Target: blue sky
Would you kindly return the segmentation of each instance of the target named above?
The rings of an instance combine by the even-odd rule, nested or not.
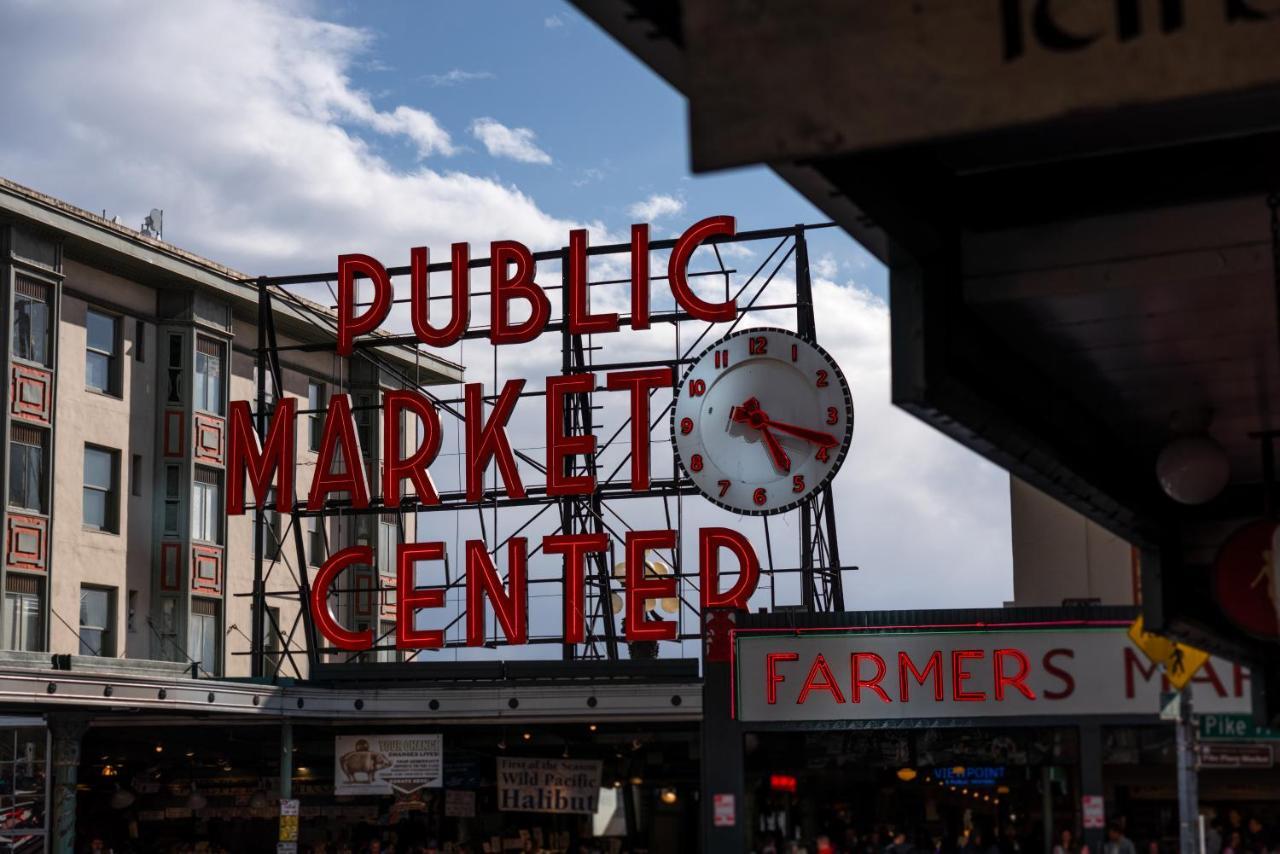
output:
[[[375,103],[406,104],[429,111],[467,147],[451,158],[451,166],[519,185],[553,216],[602,222],[615,230],[635,220],[627,209],[654,194],[673,196],[686,204],[685,212],[654,227],[656,231],[674,230],[705,216],[727,212],[737,217],[739,230],[826,221],[826,217],[766,168],[760,167],[693,176],[689,168],[686,104],[682,96],[568,3],[551,1],[399,2],[333,5],[334,17],[372,30],[377,40],[369,56],[352,67],[353,82],[373,95]],[[495,160],[465,131],[477,117],[487,117],[534,132],[536,144],[553,159],[550,164]],[[814,234],[810,241],[812,258],[827,254],[856,275],[858,283],[884,297],[887,277],[884,267],[844,233],[834,229]],[[413,145],[388,140],[378,147],[381,155],[408,168],[416,158]]]

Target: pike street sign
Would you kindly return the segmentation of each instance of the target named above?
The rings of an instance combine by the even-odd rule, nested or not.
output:
[[[1255,741],[1280,741],[1280,730],[1258,726],[1249,714],[1218,714],[1199,715],[1199,736],[1201,740],[1246,742]]]

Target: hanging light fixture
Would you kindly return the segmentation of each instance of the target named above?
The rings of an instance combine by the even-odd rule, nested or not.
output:
[[[1209,502],[1220,494],[1230,480],[1230,462],[1225,450],[1207,434],[1181,436],[1170,441],[1161,451],[1156,461],[1156,474],[1162,489],[1169,497],[1182,504],[1197,505]]]
[[[668,805],[672,805],[676,803],[678,799],[677,791],[673,788],[662,788],[659,794],[659,797],[662,803]]]
[[[899,769],[896,773],[898,779],[904,782],[909,782],[916,779],[918,775],[918,771],[915,768],[904,767]]]
[[[126,809],[135,802],[136,796],[131,790],[121,787],[117,784],[115,791],[110,800],[111,809],[120,810]]]

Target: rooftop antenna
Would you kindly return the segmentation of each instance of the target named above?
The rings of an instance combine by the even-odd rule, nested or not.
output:
[[[160,209],[151,209],[150,214],[145,218],[140,230],[143,235],[154,238],[159,240],[163,240],[163,211]]]

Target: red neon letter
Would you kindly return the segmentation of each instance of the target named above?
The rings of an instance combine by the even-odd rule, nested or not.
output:
[[[418,589],[415,580],[415,565],[417,561],[435,561],[445,559],[445,546],[443,542],[401,543],[397,549],[397,600],[396,645],[398,649],[434,649],[444,646],[444,631],[440,629],[420,630],[415,628],[416,616],[419,609],[443,607],[445,601],[445,589]]]
[[[589,307],[590,301],[587,264],[588,232],[584,229],[571,230],[569,239],[567,280],[568,288],[567,303],[564,309],[567,320],[568,329],[571,334],[588,334],[616,332],[619,328],[618,313],[591,315]]]
[[[579,533],[563,535],[549,535],[544,537],[542,549],[545,554],[564,554],[563,587],[563,624],[564,644],[582,643],[585,639],[585,597],[584,580],[586,555],[605,552],[608,548],[608,538],[606,534]]]
[[[392,302],[392,287],[385,267],[373,257],[361,254],[339,255],[338,262],[338,314],[337,351],[339,355],[350,356],[353,351],[353,342],[356,337],[373,331],[381,324],[389,312]],[[373,297],[367,309],[360,316],[355,315],[356,291],[355,282],[357,274],[363,274],[371,279],[374,290]]]
[[[965,667],[964,662],[968,660],[984,658],[985,654],[983,650],[953,650],[951,654],[953,699],[957,701],[984,701],[988,698],[984,691],[969,692],[964,690],[964,683],[973,676]]]
[[[469,540],[466,544],[466,589],[467,607],[466,622],[467,642],[468,646],[483,646],[486,638],[485,598],[487,594],[506,638],[512,644],[527,644],[527,539],[522,537],[511,537],[508,542],[508,581],[510,592],[505,591],[483,540]]]
[[[247,401],[232,401],[230,407],[229,439],[227,461],[227,511],[229,515],[242,515],[245,511],[244,489],[246,472],[254,493],[254,505],[260,507],[270,489],[273,475],[277,476],[276,507],[280,513],[291,512],[294,495],[295,427],[296,398],[283,397],[276,402],[267,436],[266,450],[262,448],[252,425],[253,416]]]
[[[798,661],[799,655],[793,652],[777,653],[766,653],[766,698],[769,705],[776,705],[777,697],[776,685],[784,680],[784,677],[776,671],[776,664],[780,661]]]
[[[1028,658],[1021,650],[1010,648],[993,650],[993,664],[995,680],[994,689],[995,700],[1000,701],[1004,699],[1004,690],[1006,686],[1013,687],[1027,698],[1032,700],[1036,699],[1034,692],[1024,683],[1030,669],[1030,664]],[[1003,671],[1003,662],[1006,657],[1011,658],[1017,663],[1017,671],[1011,675],[1006,675]]]
[[[811,690],[824,690],[829,692],[836,703],[842,704],[846,702],[823,655],[819,653],[812,664],[800,693],[795,703],[801,705],[805,703]],[[821,681],[817,680],[821,675]]]
[[[593,456],[596,450],[596,436],[591,433],[569,435],[565,434],[566,410],[566,396],[570,394],[590,394],[595,388],[596,379],[593,373],[548,376],[546,383],[546,439],[547,495],[591,494],[595,488],[594,466],[588,467],[585,474],[570,475],[572,457],[576,455]]]
[[[1074,650],[1059,648],[1050,650],[1044,654],[1043,663],[1044,669],[1050,674],[1062,681],[1063,689],[1055,691],[1043,690],[1043,696],[1047,699],[1062,699],[1071,695],[1075,688],[1075,681],[1071,673],[1056,666],[1053,661],[1054,657],[1063,656],[1074,660]],[[1132,692],[1128,695],[1132,698]]]
[[[507,381],[496,403],[490,420],[482,425],[482,386],[478,383],[467,384],[465,388],[466,478],[467,501],[479,501],[484,495],[483,479],[490,460],[495,457],[506,492],[513,498],[523,498],[526,494],[517,469],[505,426],[510,418],[525,382],[523,379]]]
[[[491,321],[490,340],[495,345],[527,342],[536,338],[547,324],[551,312],[550,302],[543,290],[534,282],[535,262],[527,247],[515,241],[494,241],[491,246]],[[530,317],[522,323],[514,324],[509,320],[509,302],[515,298],[522,298],[528,301],[531,307]],[[517,266],[514,275],[507,277],[509,263],[513,263]]]
[[[628,531],[626,535],[626,604],[625,633],[627,642],[673,640],[676,636],[676,623],[661,618],[646,620],[645,605],[648,599],[673,598],[677,593],[677,583],[675,577],[646,578],[645,556],[648,549],[674,549],[676,544],[676,534],[675,530]]]
[[[1133,699],[1135,695],[1135,669],[1142,677],[1144,682],[1149,682],[1157,670],[1158,664],[1151,663],[1149,667],[1144,664],[1128,645],[1124,649],[1126,698]],[[1167,679],[1162,675],[1162,690],[1167,690]]]
[[[631,488],[635,492],[647,490],[650,483],[650,447],[649,398],[654,389],[672,387],[673,373],[669,367],[610,372],[606,378],[606,387],[610,390],[628,389],[630,393]]]
[[[886,663],[880,655],[869,652],[854,652],[851,656],[851,668],[853,680],[852,702],[860,703],[861,689],[867,688],[875,692],[884,703],[892,702],[880,684],[886,673]],[[860,665],[863,660],[871,661],[876,669],[874,675],[869,679],[863,679],[860,674]]]
[[[382,489],[384,506],[396,506],[401,502],[401,482],[406,478],[411,480],[419,500],[422,504],[439,504],[439,498],[427,467],[434,461],[440,449],[442,438],[438,415],[432,403],[417,392],[406,390],[392,390],[384,393],[384,450],[385,460]],[[401,457],[403,442],[401,433],[402,415],[406,410],[415,414],[422,428],[422,440],[416,449],[406,458]]]
[[[932,671],[933,683],[933,692],[935,701],[943,701],[944,695],[941,678],[942,662],[942,651],[933,651],[923,671],[916,670],[913,662],[905,651],[899,651],[899,676],[900,698],[901,702],[908,702],[909,698],[908,683],[908,671],[919,685],[923,686]]]
[[[422,342],[430,346],[447,347],[457,342],[466,331],[470,319],[469,298],[469,243],[453,243],[452,248],[451,275],[452,279],[451,305],[452,309],[449,323],[438,329],[430,325],[429,262],[429,253],[426,247],[411,248],[411,324],[415,334]]]
[[[329,589],[340,572],[352,564],[373,564],[373,550],[367,546],[356,546],[344,549],[331,555],[317,573],[310,591],[310,605],[315,624],[320,633],[337,648],[350,651],[367,649],[374,645],[374,635],[372,629],[361,631],[351,631],[339,624],[330,611],[328,603]]]
[[[698,297],[688,283],[687,266],[696,248],[707,238],[717,235],[733,235],[735,231],[735,219],[729,216],[714,216],[699,221],[686,230],[677,241],[670,255],[668,275],[672,293],[679,304],[695,318],[710,322],[732,321],[737,315],[736,300],[719,303],[710,303]]]
[[[650,325],[650,277],[649,254],[649,228],[647,224],[634,224],[631,228],[631,312],[630,327],[637,330],[648,329]]]
[[[358,509],[368,507],[369,503],[367,480],[362,453],[352,419],[350,397],[346,393],[331,397],[324,427],[317,463],[308,498],[308,509],[314,511],[322,508],[329,492],[342,491],[350,493],[351,506]],[[333,472],[335,452],[340,446],[343,472]]]
[[[699,549],[701,573],[701,609],[718,608],[746,609],[750,597],[758,584],[760,568],[757,556],[748,538],[737,530],[717,527],[699,529]],[[737,581],[731,589],[723,593],[719,593],[719,553],[722,548],[728,549],[737,557],[740,569]]]

